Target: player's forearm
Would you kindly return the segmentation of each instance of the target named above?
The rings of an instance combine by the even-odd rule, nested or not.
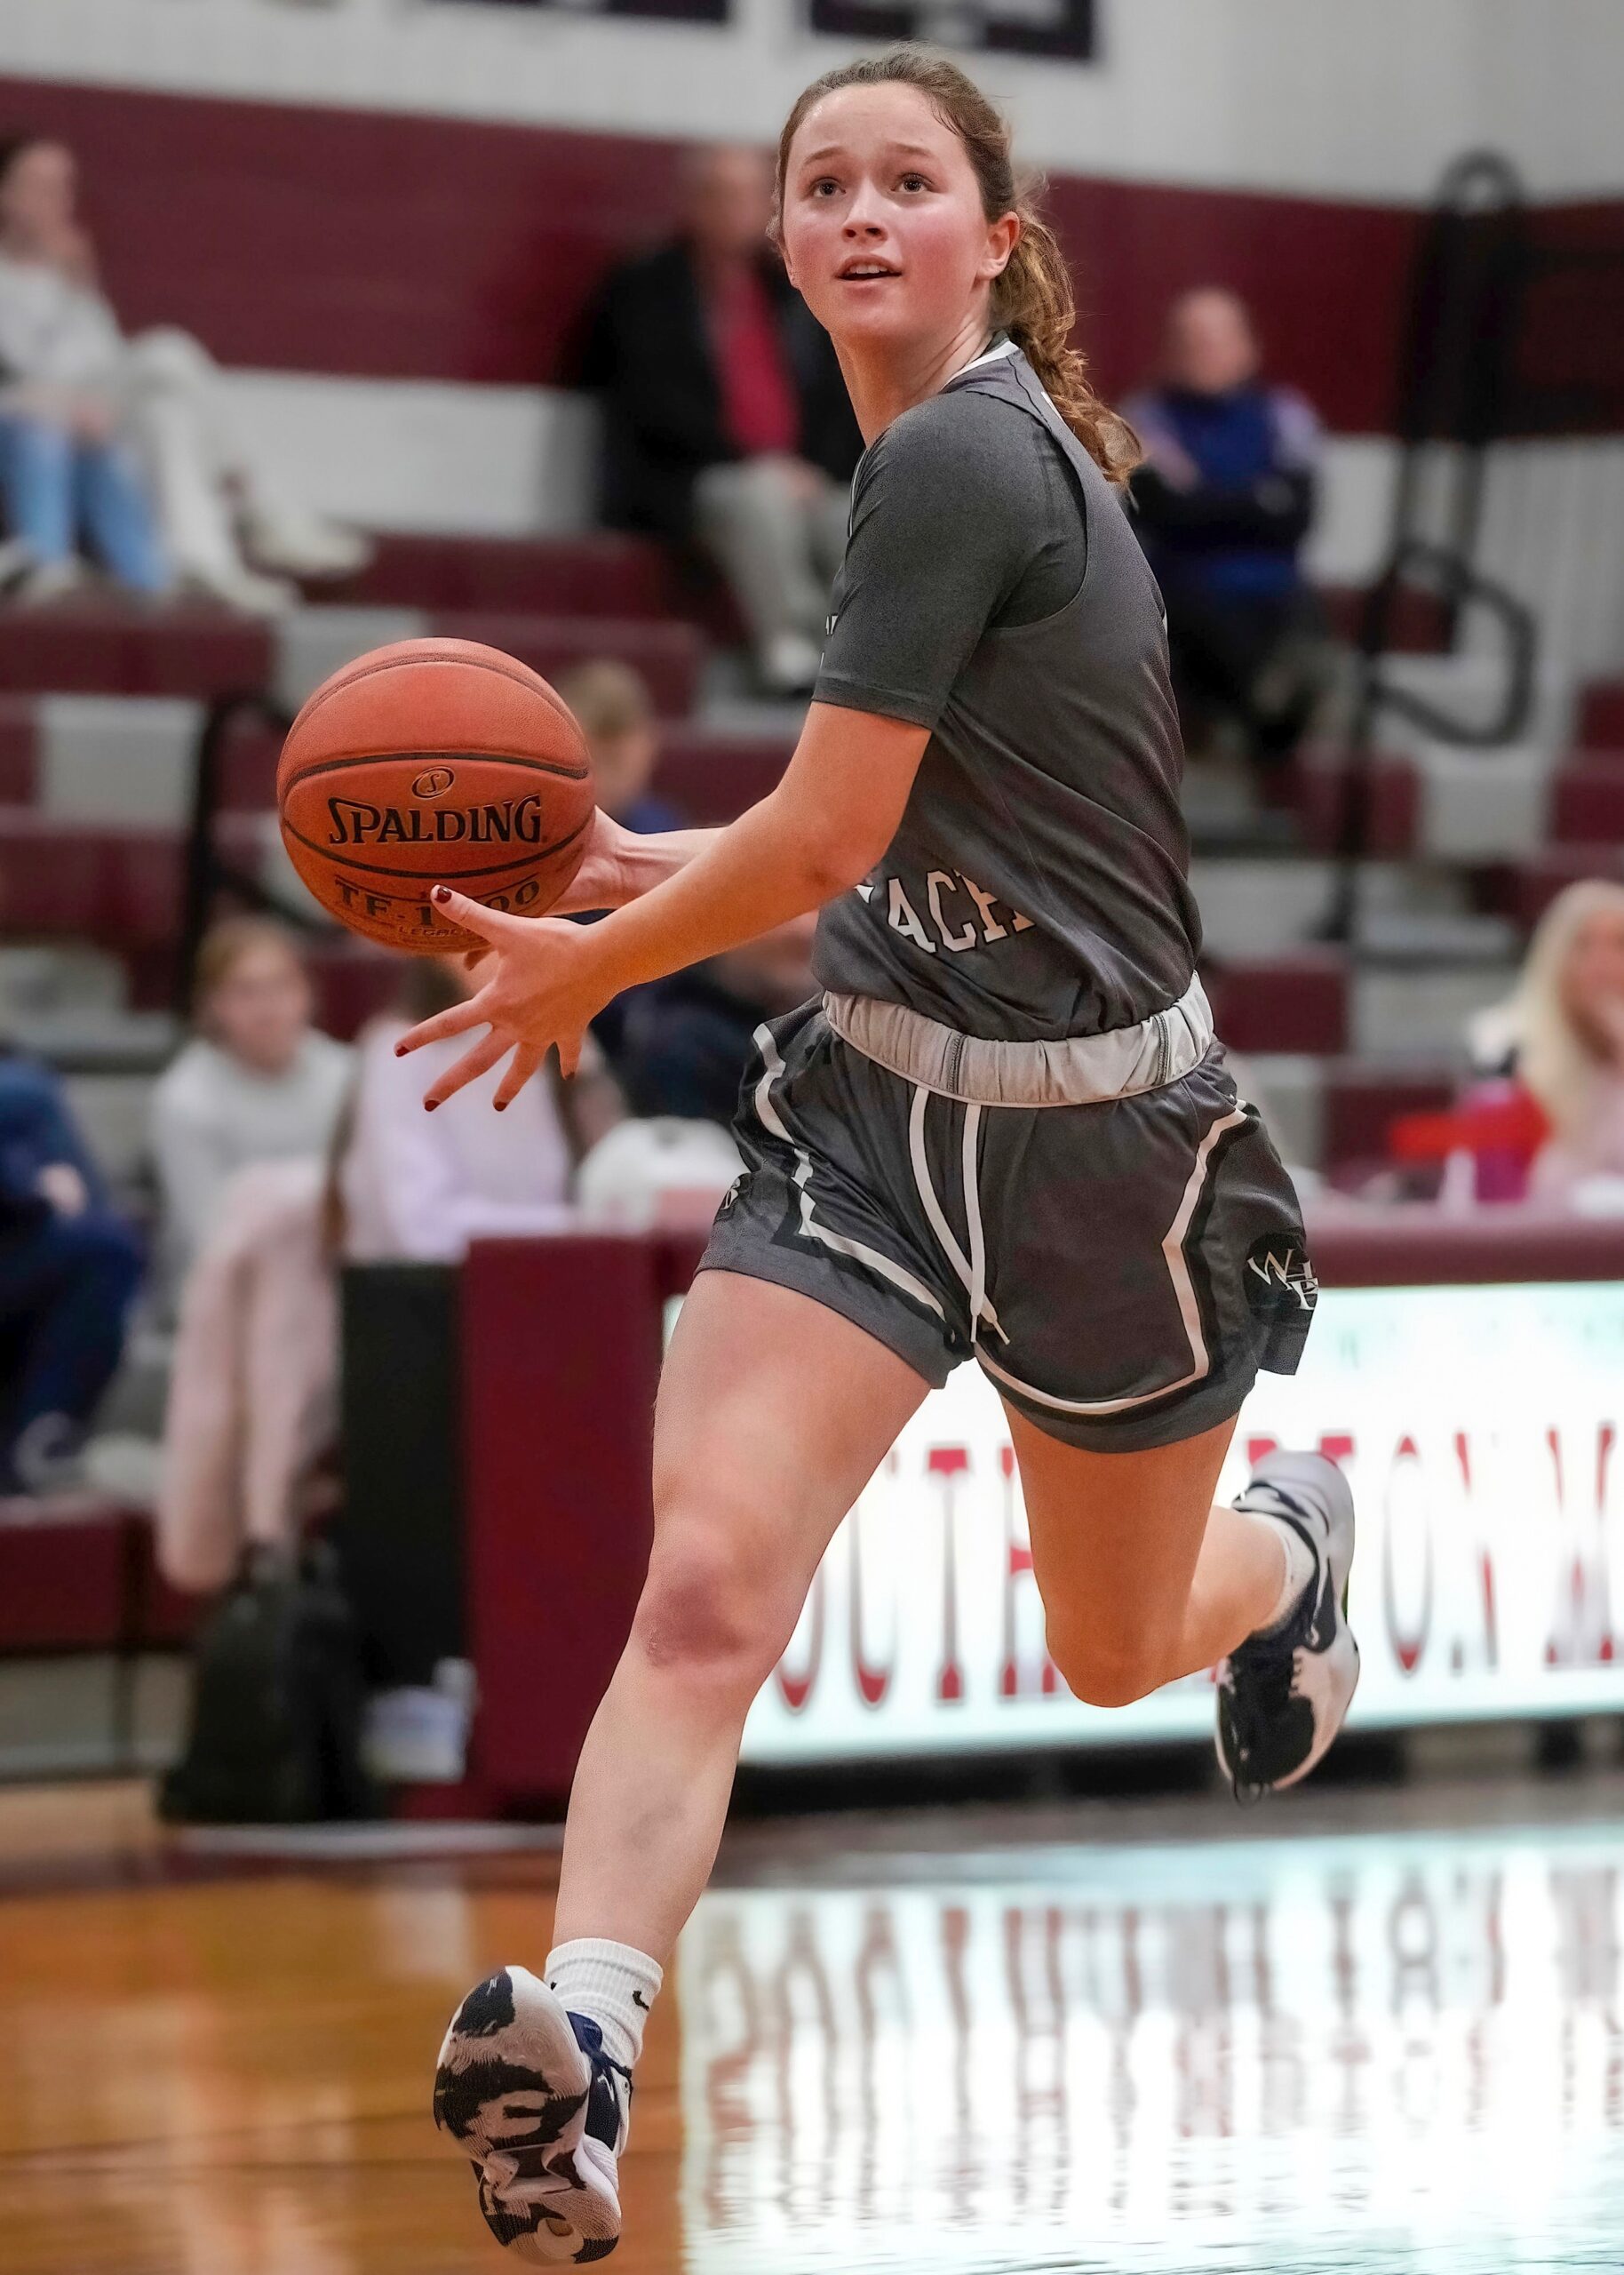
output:
[[[817,906],[856,882],[872,864],[831,855],[798,826],[780,794],[776,792],[721,831],[684,834],[704,841],[679,868],[593,930],[593,948],[601,959],[606,997],[738,946]]]

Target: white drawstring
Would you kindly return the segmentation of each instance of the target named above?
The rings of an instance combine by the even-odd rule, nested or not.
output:
[[[982,1109],[978,1103],[967,1106],[962,1154],[962,1175],[970,1253],[967,1260],[941,1206],[931,1177],[925,1141],[925,1115],[932,1092],[916,1084],[910,1115],[910,1150],[916,1182],[930,1225],[942,1249],[967,1291],[972,1345],[976,1342],[983,1321],[1007,1345],[1008,1338],[986,1293],[986,1256],[977,1185],[976,1142]]]

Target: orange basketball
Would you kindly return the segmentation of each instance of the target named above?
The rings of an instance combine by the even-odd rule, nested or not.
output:
[[[584,858],[594,802],[589,756],[580,728],[562,701],[540,676],[503,652],[465,640],[425,638],[390,644],[362,656],[329,678],[307,700],[291,728],[280,758],[276,791],[283,835],[296,869],[323,907],[354,931],[392,946],[426,954],[475,946],[470,935],[436,914],[428,894],[441,882],[493,908],[539,915],[563,892]]]

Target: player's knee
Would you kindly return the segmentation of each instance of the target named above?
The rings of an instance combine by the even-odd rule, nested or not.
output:
[[[681,1531],[657,1544],[634,1622],[633,1638],[649,1664],[665,1674],[713,1688],[754,1692],[776,1662],[788,1638],[778,1632],[783,1622],[771,1593],[728,1547],[724,1527],[708,1525],[703,1532]]]
[[[1134,1703],[1159,1687],[1167,1678],[1168,1660],[1155,1637],[1128,1638],[1104,1635],[1090,1628],[1069,1629],[1063,1624],[1050,1623],[1047,1640],[1049,1654],[1070,1688],[1085,1704],[1103,1708],[1118,1708]]]

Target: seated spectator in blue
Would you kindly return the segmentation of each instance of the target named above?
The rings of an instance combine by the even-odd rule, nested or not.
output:
[[[64,1480],[90,1417],[120,1360],[128,1311],[141,1273],[141,1251],[134,1233],[111,1208],[102,1179],[51,1070],[0,1042],[0,1492],[40,1491]]]
[[[617,1074],[633,1114],[641,1117],[672,1116],[731,1123],[757,1027],[805,1003],[816,990],[810,962],[816,914],[813,912],[724,955],[633,992],[628,1006]]]
[[[223,1196],[237,1172],[264,1161],[322,1160],[328,1153],[351,1081],[352,1052],[313,1026],[314,995],[305,962],[289,930],[267,917],[227,917],[211,930],[199,948],[195,977],[195,1033],[159,1080],[153,1101],[152,1148],[158,1183],[165,1283],[172,1297],[213,1230]]]
[[[765,150],[697,146],[684,162],[681,231],[673,242],[625,263],[609,276],[587,341],[581,380],[600,395],[604,419],[601,513],[609,526],[649,531],[681,545],[696,545],[720,564],[748,629],[761,682],[774,694],[808,692],[818,667],[829,586],[844,548],[850,481],[863,446],[832,347],[790,283],[768,238],[774,192],[773,164]]]
[[[1266,773],[1277,770],[1299,742],[1325,686],[1327,656],[1322,612],[1300,564],[1301,550],[1313,516],[1322,433],[1316,413],[1300,394],[1266,382],[1248,311],[1232,291],[1204,287],[1177,299],[1167,318],[1161,383],[1123,405],[1146,451],[1131,485],[1142,541],[1160,585],[1166,610],[1174,680],[1189,743],[1198,743],[1203,727],[1222,718],[1239,727],[1252,762]]]

